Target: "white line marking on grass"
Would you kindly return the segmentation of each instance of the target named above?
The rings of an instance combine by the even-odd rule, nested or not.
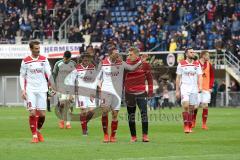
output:
[[[219,157],[224,158],[221,156],[230,156],[229,158],[233,156],[239,157],[240,155],[240,154],[211,154],[207,155],[192,155],[186,156],[188,155],[184,156],[186,155],[182,156],[184,155],[175,156],[171,156],[155,157],[147,157],[131,158],[120,158],[116,160],[147,160],[145,159],[149,160],[153,160],[166,159],[178,159],[193,158],[203,158],[208,157],[221,158]],[[99,160],[113,160],[111,159],[96,159]]]

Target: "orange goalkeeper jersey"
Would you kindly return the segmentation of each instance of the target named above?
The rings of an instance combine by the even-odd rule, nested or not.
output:
[[[203,64],[202,65],[200,61],[199,60],[202,70],[203,74],[202,75],[203,78],[202,83],[202,90],[206,90],[207,91],[213,88],[214,80],[214,74],[212,66],[208,61]]]

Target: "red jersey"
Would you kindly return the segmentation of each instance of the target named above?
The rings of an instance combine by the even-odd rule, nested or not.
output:
[[[136,70],[127,72],[125,75],[125,80],[124,87],[125,85],[125,90],[127,93],[131,93],[138,94],[146,92],[146,85],[145,83],[147,80],[148,84],[148,95],[151,96],[153,92],[153,80],[151,72],[151,68],[149,64],[145,62],[143,62],[141,66],[139,66]],[[133,65],[139,62],[140,60],[140,58],[137,59],[137,60],[133,62],[129,59],[126,60],[127,64]]]

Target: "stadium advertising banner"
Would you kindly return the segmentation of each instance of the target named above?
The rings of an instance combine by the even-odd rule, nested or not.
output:
[[[21,59],[26,56],[31,54],[30,49],[29,51],[29,46],[27,45],[1,45],[0,48],[0,59]]]
[[[72,52],[73,57],[77,57],[75,56],[79,55],[79,48],[83,45],[80,43],[69,43],[67,44],[44,44],[40,45],[40,54],[49,58],[61,58],[63,57],[63,53],[68,50]],[[21,59],[31,54],[28,44],[23,44],[19,45],[0,45],[0,59]],[[91,45],[95,46],[99,46],[102,44],[100,43],[94,43]]]

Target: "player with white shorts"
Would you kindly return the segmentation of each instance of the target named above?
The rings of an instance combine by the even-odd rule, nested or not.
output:
[[[48,101],[44,101],[47,99],[47,95],[46,92],[34,92],[28,91],[26,92],[27,96],[26,103],[28,111],[29,110],[39,110],[44,111],[46,110],[47,102]]]
[[[80,120],[82,128],[82,131],[83,135],[87,135],[87,122],[90,120],[94,113],[94,107],[95,109],[97,105],[96,96],[96,92],[98,80],[97,77],[98,73],[97,70],[93,64],[91,64],[93,57],[87,53],[81,53],[81,57],[82,61],[76,68],[69,76],[67,79],[69,79],[69,84],[67,85],[75,86],[75,96],[76,108],[80,108],[81,111],[80,116]]]
[[[20,84],[22,91],[22,97],[27,105],[27,109],[28,109],[30,113],[29,118],[29,123],[33,138],[32,139],[32,143],[36,143],[45,141],[40,131],[44,123],[46,114],[45,112],[47,105],[47,98],[48,84],[47,79],[51,82],[51,68],[48,61],[46,57],[39,55],[40,51],[40,42],[36,41],[31,41],[29,44],[32,54],[23,59],[20,70]]]
[[[118,51],[115,46],[111,46],[111,47],[108,52],[109,56],[104,59],[100,68],[100,76],[98,77],[101,77],[100,81],[102,82],[100,87],[101,89],[101,106],[103,111],[102,118],[102,124],[104,135],[104,141],[102,141],[106,143],[109,142],[116,142],[116,136],[115,138],[117,128],[118,126],[118,111],[120,110],[122,93],[123,79],[123,75],[124,69],[131,70],[135,70],[142,62],[143,61],[139,61],[137,64],[133,65],[128,65],[126,62],[122,61],[119,55]],[[111,130],[111,134],[109,138],[108,131],[108,113],[110,107],[112,110],[112,117]]]
[[[196,106],[199,106],[201,104],[209,104],[211,100],[211,95],[210,91],[203,90],[202,92],[198,94],[198,105]]]
[[[214,73],[213,68],[209,61],[209,53],[206,51],[202,51],[200,54],[200,59],[198,60],[199,62],[203,73],[202,76],[203,81],[202,82],[202,91],[203,92],[199,93],[199,98],[198,96],[199,101],[197,105],[195,105],[194,113],[193,118],[193,127],[197,126],[196,125],[196,120],[198,109],[198,107],[202,107],[203,108],[202,117],[202,128],[203,130],[207,130],[208,128],[206,122],[207,124],[208,112],[208,104],[210,103],[211,99],[211,93],[214,83]]]
[[[176,75],[177,73],[176,84],[176,96],[179,100],[180,97],[181,99],[182,106],[184,111],[182,112],[184,125],[184,132],[187,133],[191,133],[192,131],[192,121],[194,106],[197,105],[198,101],[198,93],[202,91],[202,84],[201,86],[202,80],[202,71],[200,66],[198,62],[194,60],[195,53],[194,52],[192,48],[188,48],[185,52],[186,56],[186,60],[182,60],[178,65]]]

